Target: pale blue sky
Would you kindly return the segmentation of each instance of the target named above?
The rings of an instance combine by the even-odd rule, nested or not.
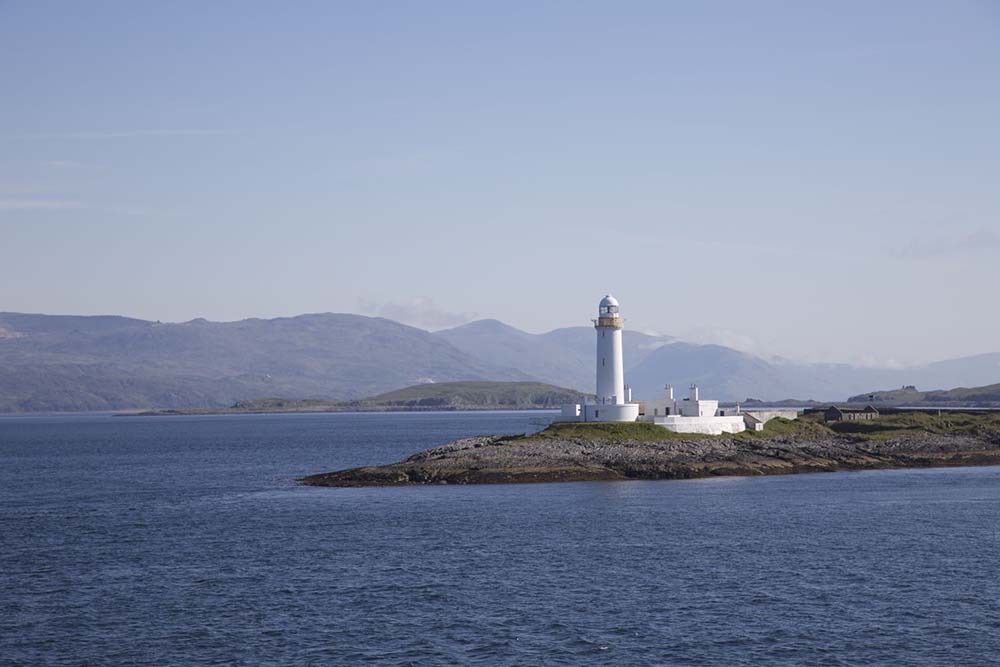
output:
[[[883,364],[912,362],[1000,349],[1000,1],[821,2],[268,3],[0,2],[0,310],[80,314],[113,313],[160,320],[233,319],[328,311],[380,313],[431,328],[492,316],[533,332],[587,322],[605,290],[618,295],[630,326],[795,358]]]

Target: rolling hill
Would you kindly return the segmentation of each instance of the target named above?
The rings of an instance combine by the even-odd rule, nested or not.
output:
[[[500,408],[505,409],[528,408],[557,408],[562,404],[581,401],[585,395],[580,392],[539,382],[446,382],[412,386],[364,399],[358,402],[367,407],[406,408]]]
[[[358,400],[336,401],[301,399],[270,398],[241,401],[228,408],[208,411],[214,413],[277,412],[309,412],[423,410],[520,410],[557,408],[562,404],[582,401],[584,395],[576,391],[538,382],[513,382],[463,381],[420,384]],[[205,410],[179,411],[183,414],[191,412],[205,412]]]

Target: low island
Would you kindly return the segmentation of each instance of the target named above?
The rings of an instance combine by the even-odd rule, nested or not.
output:
[[[763,430],[714,437],[674,433],[652,423],[574,423],[554,424],[536,434],[470,437],[427,450],[396,463],[312,475],[298,480],[305,485],[342,487],[447,484],[479,484],[614,480],[658,480],[915,467],[1000,465],[1000,414],[950,413],[936,414],[903,412],[864,422],[825,422],[821,413],[808,414],[796,420],[772,419]]]
[[[586,399],[585,393],[574,390],[539,382],[456,381],[452,382],[427,382],[366,398],[340,401],[317,399],[265,398],[239,401],[228,407],[151,410],[121,414],[121,416],[161,416],[194,415],[365,412],[473,411],[492,410],[551,410],[565,403]]]

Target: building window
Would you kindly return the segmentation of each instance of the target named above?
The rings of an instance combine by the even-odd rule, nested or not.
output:
[[[594,417],[596,418],[594,419],[599,418],[599,410],[595,410]]]
[[[602,358],[602,367],[605,367],[605,364],[606,358]]]

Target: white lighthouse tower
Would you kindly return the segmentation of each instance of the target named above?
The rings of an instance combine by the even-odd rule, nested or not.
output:
[[[562,413],[558,421],[613,422],[626,422],[637,421],[639,414],[639,404],[631,402],[631,391],[624,381],[622,335],[623,321],[620,314],[618,301],[609,294],[601,300],[597,319],[593,320],[596,333],[596,399],[594,403],[571,404],[562,406]]]
[[[596,402],[600,405],[619,405],[628,402],[625,392],[622,347],[622,333],[623,321],[620,315],[619,302],[610,294],[601,299],[598,316],[594,322],[597,340],[596,349]]]

